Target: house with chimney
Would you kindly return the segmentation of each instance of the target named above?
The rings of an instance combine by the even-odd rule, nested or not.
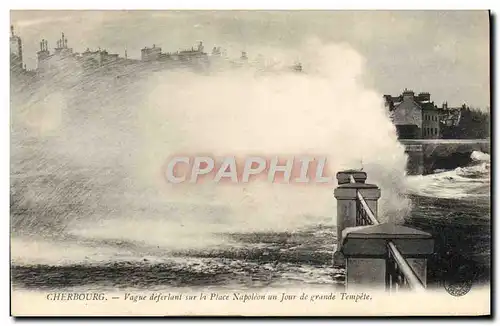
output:
[[[440,138],[440,109],[430,100],[430,94],[426,92],[422,92],[417,95],[411,90],[405,89],[402,94],[398,96],[384,95],[385,103],[392,121],[396,127],[399,139],[433,139]]]

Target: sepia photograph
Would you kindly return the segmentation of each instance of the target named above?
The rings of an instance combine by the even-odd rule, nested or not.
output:
[[[486,10],[10,10],[10,56],[10,314],[15,317],[48,316],[490,316],[492,274],[491,171],[491,30],[493,14]]]

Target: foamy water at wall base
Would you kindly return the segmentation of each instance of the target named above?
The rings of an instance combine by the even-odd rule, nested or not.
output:
[[[490,197],[490,155],[476,151],[471,154],[472,163],[467,166],[459,167],[455,169],[447,171],[446,170],[436,171],[432,174],[423,176],[414,176],[408,177],[407,185],[409,194],[439,198],[458,199],[471,200],[475,199],[479,200],[484,199],[488,201]]]
[[[141,288],[202,285],[255,287],[312,284],[342,285],[344,270],[331,268],[335,230],[336,205],[332,188],[319,185],[296,185],[257,183],[229,186],[211,184],[178,186],[166,183],[161,171],[167,159],[178,154],[226,156],[316,155],[328,157],[330,174],[349,168],[364,168],[371,182],[382,188],[379,210],[381,219],[401,222],[412,217],[412,203],[405,194],[438,196],[428,192],[428,179],[411,183],[405,176],[406,157],[384,108],[381,95],[362,86],[363,59],[347,46],[315,44],[304,48],[304,73],[278,72],[264,73],[249,69],[217,71],[202,75],[187,71],[163,72],[132,80],[101,76],[97,79],[77,75],[68,80],[41,81],[26,92],[12,94],[11,175],[12,279],[15,286],[34,288],[101,287],[130,287]],[[448,210],[433,203],[433,219],[447,218]],[[455,179],[454,188],[470,192],[462,179]]]

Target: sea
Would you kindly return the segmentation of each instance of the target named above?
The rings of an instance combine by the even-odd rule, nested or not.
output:
[[[109,224],[106,219],[95,219],[96,228],[91,232],[77,226],[78,216],[73,216],[73,228],[68,227],[68,217],[82,212],[77,200],[59,201],[55,206],[48,198],[47,187],[53,189],[53,196],[76,198],[81,195],[89,196],[89,192],[82,191],[88,186],[84,177],[78,179],[78,170],[71,175],[60,175],[55,171],[29,174],[18,168],[11,176],[11,279],[13,288],[31,290],[118,290],[122,289],[151,290],[198,287],[220,289],[243,289],[329,287],[333,289],[341,289],[345,278],[345,269],[332,267],[332,256],[335,249],[336,231],[334,214],[318,223],[281,231],[210,231],[211,237],[207,238],[192,230],[195,226],[186,227],[165,223],[159,218],[144,217],[142,222],[130,222],[125,219],[120,224]],[[491,268],[491,224],[490,157],[487,153],[472,152],[472,164],[449,170],[438,170],[431,174],[405,177],[405,195],[411,201],[411,213],[400,223],[431,233],[435,240],[435,254],[428,260],[428,286],[440,287],[455,268],[467,268],[475,284],[489,284]],[[175,228],[179,229],[175,239],[162,238],[162,228]],[[18,201],[22,192],[32,193],[33,202],[29,205]],[[100,194],[92,184],[93,201],[98,210]],[[204,207],[190,207],[191,214],[203,214]],[[168,213],[174,213],[180,208],[170,207]],[[149,213],[147,207],[140,213],[147,217]],[[201,223],[196,227],[204,228]]]

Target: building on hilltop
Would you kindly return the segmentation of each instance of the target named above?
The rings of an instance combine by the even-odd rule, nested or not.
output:
[[[155,44],[151,47],[145,47],[141,49],[141,59],[129,59],[126,49],[124,57],[110,53],[106,50],[92,50],[88,48],[82,53],[74,52],[73,48],[69,47],[69,41],[63,32],[61,37],[57,40],[55,48],[49,49],[49,43],[46,39],[42,39],[37,54],[37,66],[35,70],[24,70],[23,74],[28,73],[37,77],[53,77],[60,81],[75,80],[81,75],[88,76],[95,73],[102,75],[115,75],[118,80],[124,76],[139,76],[145,73],[166,69],[191,68],[197,71],[207,72],[211,69],[217,70],[224,66],[229,68],[233,67],[258,66],[259,62],[250,60],[246,51],[242,51],[238,60],[230,60],[227,56],[226,50],[219,47],[213,47],[211,54],[205,52],[205,46],[201,40],[197,45],[186,49],[182,49],[175,52],[162,52],[162,48]],[[11,57],[12,67],[23,69],[21,39],[14,34],[12,29],[11,42]],[[302,66],[299,62],[289,68],[296,72],[302,72]],[[275,66],[267,67],[264,62],[263,67],[258,67],[261,71]]]
[[[118,63],[120,59],[118,54],[113,54],[105,50],[100,49],[93,51],[88,48],[82,53],[73,52],[73,49],[68,46],[68,40],[62,32],[61,34],[61,38],[57,41],[52,53],[49,49],[48,41],[43,38],[40,42],[40,49],[37,53],[37,72],[40,74],[48,73],[69,74],[76,69],[91,70]]]
[[[385,103],[389,111],[391,119],[396,127],[399,139],[427,139],[440,138],[440,111],[434,103],[430,101],[430,94],[425,92],[419,93],[417,96],[413,91],[405,89],[403,93],[399,96],[394,97],[390,95],[384,95]]]
[[[14,33],[14,26],[11,25],[10,48],[10,68],[12,72],[21,72],[24,70],[23,63],[23,55],[22,42],[21,38]]]
[[[148,47],[144,47],[141,51],[141,61],[149,61],[147,62],[154,61],[159,61],[164,54],[161,51],[161,47],[156,47],[155,43],[154,45],[153,43],[153,47],[149,48]]]
[[[196,48],[192,47],[189,49],[182,50],[171,53],[170,52],[164,53],[162,51],[162,47],[157,47],[154,43],[152,47],[144,47],[141,51],[141,61],[148,62],[154,62],[177,61],[191,61],[195,59],[205,58],[208,54],[204,52],[204,47],[202,42],[200,41]]]
[[[302,64],[299,62],[298,62],[294,64],[292,68],[294,71],[298,72],[302,72]]]
[[[77,63],[77,55],[74,53],[72,48],[68,47],[68,40],[62,32],[61,37],[56,43],[53,53],[50,52],[48,42],[47,40],[43,39],[40,42],[40,49],[37,53],[37,73],[45,73],[50,71],[54,71],[70,73],[67,69]]]
[[[10,68],[11,86],[14,86],[10,89],[18,89],[18,87],[23,87],[32,80],[32,78],[36,76],[36,72],[32,70],[27,69],[26,65],[23,61],[23,47],[21,37],[14,33],[14,26],[11,25],[10,32],[11,32],[10,39]]]
[[[103,50],[99,49],[95,51],[91,51],[88,47],[84,52],[79,55],[78,56],[79,61],[82,63],[83,67],[89,69],[93,69],[118,62],[119,58],[119,54],[110,54],[107,50]]]
[[[57,46],[54,50],[54,54],[63,57],[73,56],[73,49],[68,47],[68,40],[69,39],[65,38],[64,32],[62,32],[61,37],[62,38],[57,41]]]
[[[191,47],[191,49],[183,50],[179,51],[175,53],[175,59],[186,62],[187,61],[188,62],[199,59],[206,58],[208,54],[204,52],[204,47],[202,42],[200,41],[197,47],[198,48]]]
[[[222,56],[222,54],[221,47],[216,47],[214,46],[212,50],[212,51],[211,55],[214,56]]]

